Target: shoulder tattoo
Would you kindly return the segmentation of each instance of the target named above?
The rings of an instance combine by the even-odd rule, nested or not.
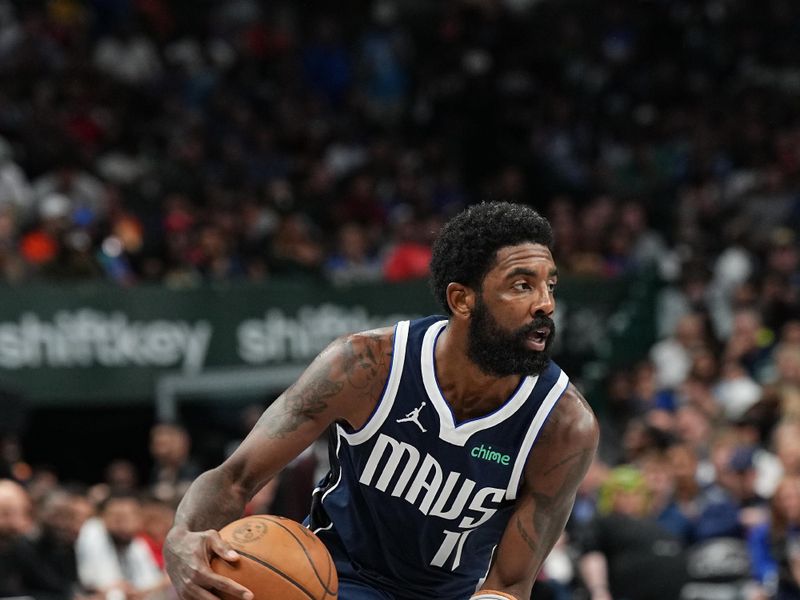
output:
[[[369,333],[351,335],[334,343],[331,348],[332,356],[319,356],[295,384],[288,388],[284,394],[281,414],[265,413],[259,421],[268,437],[281,438],[295,431],[303,424],[328,409],[331,400],[344,391],[351,390],[359,399],[365,396],[375,397],[382,389],[392,356],[392,336]]]

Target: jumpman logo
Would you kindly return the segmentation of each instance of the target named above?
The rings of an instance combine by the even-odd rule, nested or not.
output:
[[[413,422],[420,428],[423,433],[427,431],[419,421],[419,414],[422,409],[426,404],[424,400],[421,405],[410,412],[404,417],[396,420],[397,423],[409,422],[409,421]]]

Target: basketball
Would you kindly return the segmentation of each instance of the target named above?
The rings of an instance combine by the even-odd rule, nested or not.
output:
[[[338,590],[338,579],[334,564],[327,549],[315,534],[301,524],[286,518],[269,515],[257,515],[236,520],[220,530],[220,534],[240,555],[239,560],[231,564],[217,557],[212,558],[211,567],[215,572],[235,580],[253,592],[255,600],[336,600]]]

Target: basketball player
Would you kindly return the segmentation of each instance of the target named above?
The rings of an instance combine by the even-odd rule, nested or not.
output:
[[[448,315],[398,323],[395,327],[354,334],[335,341],[315,359],[298,381],[270,406],[236,452],[220,466],[201,475],[190,488],[180,506],[165,548],[167,569],[182,600],[211,600],[222,595],[251,600],[250,591],[208,569],[213,554],[231,562],[241,560],[215,531],[241,515],[248,498],[332,424],[332,470],[314,493],[308,526],[320,536],[332,554],[339,574],[341,600],[508,600],[528,600],[535,577],[566,523],[579,485],[594,456],[598,440],[598,425],[588,404],[548,354],[554,333],[556,269],[550,249],[552,238],[549,222],[527,206],[486,202],[469,208],[447,223],[434,246],[431,268],[434,292]]]

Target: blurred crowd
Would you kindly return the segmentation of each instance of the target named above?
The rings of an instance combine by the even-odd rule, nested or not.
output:
[[[800,161],[800,4],[786,0],[653,0],[648,2],[543,0],[344,1],[333,9],[314,3],[199,0],[183,3],[160,0],[0,0],[0,280],[14,285],[33,281],[108,280],[124,285],[149,282],[189,286],[208,281],[296,276],[326,277],[337,283],[402,280],[426,275],[432,239],[443,220],[467,204],[489,198],[532,203],[549,217],[555,230],[555,258],[563,272],[609,278],[654,270],[664,280],[657,306],[658,341],[640,361],[611,369],[597,399],[603,433],[599,455],[580,491],[567,532],[550,556],[533,595],[539,600],[800,600]],[[36,591],[57,595],[168,596],[159,550],[180,494],[203,467],[191,460],[189,431],[161,423],[150,434],[154,472],[145,481],[125,459],[111,462],[104,482],[79,487],[25,463],[17,447],[2,447],[6,479],[0,482],[0,597]],[[249,509],[301,518],[325,460],[313,448],[253,501]]]
[[[659,256],[673,278],[687,262],[707,262],[730,246],[763,255],[795,241],[773,231],[779,226],[797,228],[800,212],[794,191],[800,166],[800,129],[795,108],[798,85],[798,6],[790,1],[680,0],[639,3],[520,0],[450,0],[433,3],[390,0],[346,0],[332,9],[316,3],[202,0],[178,3],[161,0],[0,0],[0,281],[107,279],[126,285],[147,281],[186,286],[209,280],[261,280],[276,276],[326,276],[337,282],[398,280],[425,275],[432,239],[443,220],[466,204],[491,198],[533,203],[556,224],[559,260],[565,270],[610,277],[648,267]]]
[[[123,457],[108,462],[102,482],[91,484],[63,481],[50,467],[26,469],[20,457],[10,461],[8,448],[0,465],[0,597],[31,596],[48,600],[166,600],[172,597],[172,588],[165,574],[162,547],[182,495],[202,470],[193,455],[190,433],[179,424],[157,423],[150,430],[149,446],[152,468],[146,477],[142,477],[138,466]],[[314,482],[321,478],[327,468],[325,444],[321,442],[303,453],[253,497],[247,506],[245,514],[278,514],[301,521],[306,517]],[[263,407],[249,406],[243,412],[246,421],[259,416]],[[232,440],[226,452],[232,452],[241,440]]]

